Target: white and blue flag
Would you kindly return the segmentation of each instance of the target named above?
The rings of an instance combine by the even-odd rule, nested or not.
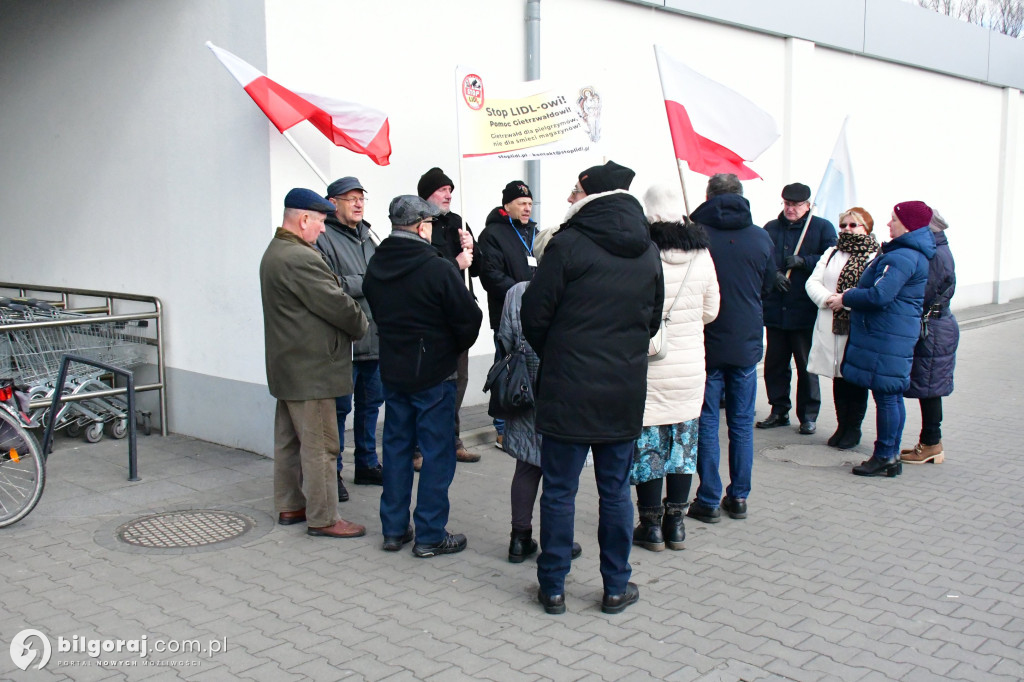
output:
[[[852,166],[846,136],[847,119],[845,119],[814,200],[815,207],[814,213],[836,225],[840,214],[857,203]]]

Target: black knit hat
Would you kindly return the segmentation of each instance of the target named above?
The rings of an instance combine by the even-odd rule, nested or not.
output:
[[[450,186],[454,192],[454,183],[439,167],[433,167],[420,177],[417,187],[417,192],[421,199],[426,199],[439,189],[445,186]]]
[[[506,205],[519,198],[533,198],[529,187],[521,179],[507,184],[503,190],[502,195],[502,206]]]
[[[613,161],[609,161],[603,165],[591,167],[579,174],[578,178],[581,186],[588,196],[594,194],[620,189],[627,191],[635,175],[634,171],[618,164]]]

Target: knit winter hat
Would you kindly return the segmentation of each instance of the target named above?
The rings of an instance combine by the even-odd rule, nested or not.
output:
[[[446,186],[450,186],[454,192],[454,183],[439,167],[433,167],[420,177],[417,187],[417,192],[421,199],[426,199],[439,189]]]
[[[933,215],[932,209],[926,204],[920,201],[907,201],[895,205],[894,212],[899,220],[910,232],[928,226],[932,219]]]
[[[529,187],[522,180],[516,180],[508,183],[502,191],[502,206],[506,205],[519,198],[533,198]]]
[[[938,233],[948,229],[949,225],[943,217],[937,210],[933,209],[933,215],[929,227],[932,232]]]
[[[676,189],[667,185],[654,185],[648,189],[644,196],[645,213],[650,222],[677,222],[681,221],[685,211],[682,197]]]
[[[627,191],[635,175],[634,171],[618,164],[613,161],[609,161],[601,166],[594,166],[580,173],[578,179],[583,190],[589,195],[621,189]]]

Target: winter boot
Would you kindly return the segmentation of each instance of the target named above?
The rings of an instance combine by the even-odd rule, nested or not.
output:
[[[640,522],[633,534],[633,544],[641,546],[648,550],[658,552],[664,550],[666,545],[662,532],[663,507],[659,505],[655,507],[638,507]]]
[[[851,449],[859,444],[861,439],[861,425],[865,416],[867,404],[860,404],[848,401],[846,413],[846,428],[836,447],[843,450]]]
[[[680,550],[684,549],[685,532],[684,521],[685,514],[688,507],[688,503],[671,503],[666,499],[664,503],[665,510],[662,525],[662,529],[663,537],[668,548],[672,550]]]
[[[538,548],[538,543],[532,539],[532,529],[520,530],[513,528],[511,532],[508,554],[508,561],[511,563],[521,563],[528,557],[537,552]]]
[[[827,441],[827,445],[831,447],[838,447],[839,442],[842,440],[847,428],[847,423],[849,407],[848,401],[835,395],[835,407],[838,425],[835,432]]]

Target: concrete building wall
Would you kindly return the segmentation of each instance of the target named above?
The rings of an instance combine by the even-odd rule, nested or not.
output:
[[[420,174],[438,164],[456,181],[455,204],[478,233],[506,182],[526,176],[523,163],[477,159],[459,171],[454,110],[455,65],[471,66],[495,82],[524,78],[524,2],[455,0],[442,6],[410,0],[379,2],[312,0],[112,0],[107,2],[6,0],[0,30],[0,129],[3,280],[156,295],[164,301],[171,430],[269,455],[273,401],[266,391],[257,264],[280,217],[283,196],[291,186],[324,187],[203,45],[206,40],[230,50],[283,83],[372,105],[389,113],[394,153],[387,168],[332,145],[305,123],[292,130],[297,141],[330,178],[354,174],[369,188],[368,221],[386,235],[388,201],[398,193],[413,193]],[[948,219],[960,284],[955,307],[1024,296],[1024,249],[1016,197],[1024,195],[1024,174],[1017,169],[1024,152],[1020,43],[981,35],[893,0],[835,0],[827,13],[810,0],[667,0],[658,3],[617,0],[542,0],[540,69],[544,78],[586,78],[597,85],[604,101],[604,146],[589,157],[545,161],[535,193],[543,227],[561,223],[569,189],[581,169],[610,158],[636,169],[635,194],[655,183],[678,182],[651,44],[658,43],[706,75],[738,90],[774,115],[784,136],[751,165],[765,180],[744,183],[756,223],[778,214],[780,186],[796,180],[816,188],[844,117],[850,115],[849,139],[861,204],[871,210],[882,238],[893,203],[918,198],[938,207]],[[473,353],[469,403],[484,401],[479,388],[493,351],[486,323]],[[691,210],[702,200],[706,177],[684,171]],[[906,33],[885,34],[878,22],[917,27],[916,43],[906,44]],[[984,69],[971,55],[979,50],[988,55]],[[944,50],[924,49],[930,35]],[[942,61],[964,49],[963,59]]]

